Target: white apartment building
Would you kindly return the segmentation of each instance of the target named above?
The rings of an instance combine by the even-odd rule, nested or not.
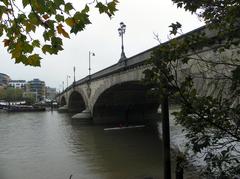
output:
[[[17,89],[23,89],[25,92],[27,82],[24,80],[12,80],[10,81],[9,82],[9,86],[10,86]]]

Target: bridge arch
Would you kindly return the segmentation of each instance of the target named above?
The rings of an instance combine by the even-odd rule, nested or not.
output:
[[[86,110],[86,105],[83,97],[78,91],[74,91],[70,94],[69,98],[68,107],[69,112],[77,113],[82,112],[85,108]]]
[[[106,78],[101,80],[101,82],[98,86],[93,95],[91,98],[91,108],[93,108],[93,106],[96,102],[100,95],[102,95],[102,93],[113,86],[125,83],[136,82],[142,82],[143,77],[144,79],[144,75],[143,71],[147,68],[144,66],[140,66],[142,67],[139,67],[131,69],[121,72],[115,74],[110,77],[106,77]]]
[[[156,114],[159,104],[159,98],[150,94],[149,91],[150,87],[145,85],[138,81],[130,81],[116,84],[106,89],[97,99],[93,107],[93,119],[95,123],[120,123],[124,125],[145,123],[148,122],[148,118],[153,114]]]
[[[63,96],[62,95],[60,102],[60,106],[63,106],[67,104],[66,102],[66,98]]]

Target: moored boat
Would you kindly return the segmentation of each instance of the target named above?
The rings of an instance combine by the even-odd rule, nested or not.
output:
[[[4,108],[3,109],[8,112],[33,112],[44,111],[47,109],[44,107],[33,106],[19,105],[10,105],[12,106],[8,106]]]

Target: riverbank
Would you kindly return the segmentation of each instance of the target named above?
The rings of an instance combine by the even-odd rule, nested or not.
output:
[[[35,106],[23,105],[1,105],[1,112],[37,112],[44,111],[47,109],[44,107]]]

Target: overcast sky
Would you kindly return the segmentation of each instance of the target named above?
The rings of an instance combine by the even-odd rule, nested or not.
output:
[[[179,21],[183,26],[183,32],[185,33],[203,25],[196,16],[177,8],[170,0],[120,0],[118,7],[119,10],[111,20],[105,15],[99,15],[95,9],[90,17],[92,22],[84,31],[79,33],[77,36],[71,34],[71,39],[64,40],[64,50],[57,55],[42,55],[43,59],[40,67],[32,67],[14,63],[7,51],[1,44],[0,47],[0,73],[8,74],[13,80],[31,80],[35,78],[45,81],[46,85],[48,86],[57,88],[57,90],[62,89],[62,82],[64,81],[66,87],[67,74],[71,76],[68,81],[68,84],[71,84],[73,80],[73,66],[76,66],[76,81],[88,75],[88,52],[91,51],[97,55],[91,58],[92,64],[92,72],[94,73],[118,62],[121,52],[121,41],[117,30],[119,27],[119,23],[123,21],[126,25],[126,32],[124,38],[125,53],[128,58],[159,44],[154,38],[154,33],[158,34],[162,42],[166,41],[169,33],[169,25],[173,22]],[[2,43],[3,38],[1,38],[0,40]]]

